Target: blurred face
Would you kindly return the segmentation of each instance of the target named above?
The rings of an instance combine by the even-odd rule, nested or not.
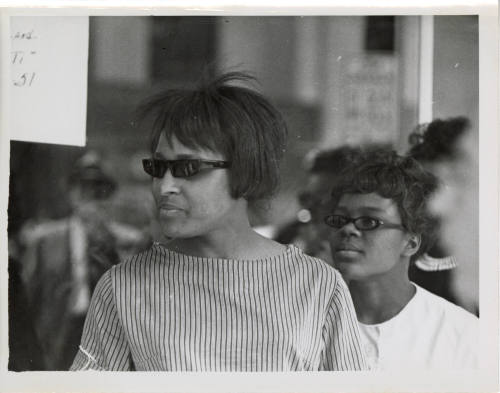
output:
[[[311,173],[308,177],[307,183],[299,196],[299,201],[301,206],[309,210],[311,214],[311,220],[314,222],[322,223],[326,208],[330,199],[331,190],[337,181],[337,176],[329,173]]]
[[[91,227],[105,224],[108,220],[109,199],[101,197],[102,191],[99,186],[91,183],[80,183],[75,185],[70,189],[69,196],[71,207],[72,205],[73,214],[81,218],[81,219],[86,225]]]
[[[163,234],[169,238],[189,238],[206,235],[215,230],[231,227],[231,217],[235,211],[242,208],[241,201],[234,199],[230,196],[229,173],[227,169],[212,169],[204,170],[191,177],[185,178],[173,177],[169,168],[163,178],[153,178],[152,188],[157,207],[158,215]],[[223,156],[218,153],[207,150],[192,149],[183,145],[174,137],[170,145],[162,133],[154,157],[166,160],[189,159],[224,160]]]
[[[338,180],[338,176],[330,173],[311,173],[303,190],[299,195],[299,200],[301,207],[308,210],[310,214],[310,221],[300,229],[300,238],[304,239],[304,245],[301,246],[308,254],[319,258],[330,264],[332,264],[328,243],[329,228],[323,223],[323,217],[328,213],[331,191]]]
[[[429,204],[430,211],[441,219],[441,237],[447,250],[458,258],[463,263],[477,260],[478,212],[478,166],[476,153],[477,145],[472,132],[467,132],[458,142],[458,152],[456,160],[443,162],[435,166],[436,174],[442,182]]]
[[[401,263],[404,257],[408,257],[407,252],[408,236],[404,230],[380,226],[374,230],[362,231],[356,228],[355,224],[351,222],[339,229],[331,228],[329,238],[334,265],[347,280],[363,280],[386,274],[392,271]],[[384,198],[374,192],[369,194],[345,194],[340,200],[333,213],[352,218],[367,216],[378,219],[384,222],[394,224],[401,224],[401,218],[396,204],[390,199]]]

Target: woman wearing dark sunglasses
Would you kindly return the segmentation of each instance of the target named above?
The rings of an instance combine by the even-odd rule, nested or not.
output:
[[[144,170],[152,176],[152,188],[165,241],[108,271],[97,286],[86,322],[82,341],[72,369],[199,371],[357,370],[365,367],[354,309],[346,286],[337,272],[321,261],[308,256],[294,246],[284,246],[258,234],[250,225],[247,211],[249,204],[271,197],[278,184],[279,162],[284,150],[286,128],[281,116],[265,98],[251,89],[230,84],[249,81],[249,76],[232,72],[193,90],[169,90],[149,102],[143,109],[154,117],[151,149],[152,155],[142,161]]]
[[[347,282],[353,299],[370,368],[377,370],[443,370],[454,371],[477,367],[478,320],[474,315],[412,283],[408,276],[409,264],[426,251],[425,246],[433,236],[432,220],[426,209],[428,201],[436,185],[436,179],[411,158],[402,157],[391,151],[380,150],[362,155],[343,175],[332,192],[332,214],[325,217],[325,223],[331,227],[330,244],[334,266],[338,268]]]

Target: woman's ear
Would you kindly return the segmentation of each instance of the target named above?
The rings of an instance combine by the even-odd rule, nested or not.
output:
[[[410,257],[416,253],[419,249],[421,245],[421,236],[419,235],[413,234],[409,234],[405,248],[404,247],[403,255],[406,256]]]

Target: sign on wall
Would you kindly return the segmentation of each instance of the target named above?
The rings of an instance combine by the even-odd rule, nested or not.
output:
[[[397,78],[397,59],[392,55],[372,55],[358,56],[344,61],[342,92],[342,129],[347,144],[365,143],[391,143],[396,141],[399,135],[398,131]]]

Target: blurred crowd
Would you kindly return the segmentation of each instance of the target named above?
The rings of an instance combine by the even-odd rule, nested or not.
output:
[[[152,205],[150,213],[136,200],[117,195],[118,185],[115,179],[106,172],[101,157],[94,151],[87,151],[75,162],[66,179],[66,193],[71,209],[70,215],[61,219],[24,222],[16,237],[9,239],[10,313],[11,323],[9,369],[62,370],[69,369],[81,337],[83,325],[94,287],[104,272],[127,257],[143,250],[151,245],[152,237],[149,225],[132,225],[120,219],[120,210],[130,218],[139,211],[144,216],[141,220],[147,222],[153,212]]]

